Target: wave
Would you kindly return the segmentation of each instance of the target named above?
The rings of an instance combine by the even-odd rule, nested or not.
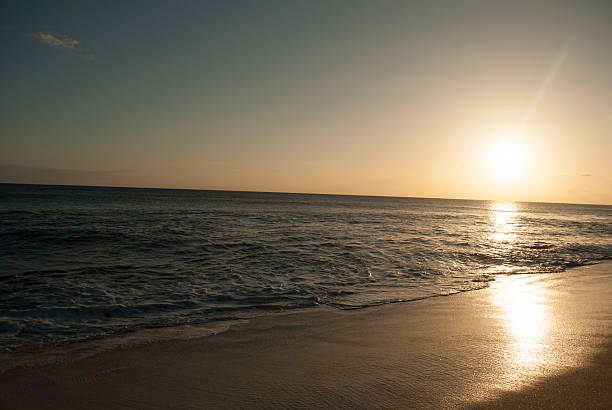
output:
[[[256,315],[322,306],[355,309],[457,293],[486,287],[497,275],[551,273],[612,258],[612,207],[593,207],[547,204],[516,204],[502,212],[492,202],[415,199],[191,191],[42,188],[8,189],[7,199],[0,203],[0,267],[0,313],[0,347],[34,343],[55,343],[149,327],[243,319]]]

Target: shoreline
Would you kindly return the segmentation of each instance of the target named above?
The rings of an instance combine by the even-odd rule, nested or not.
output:
[[[574,374],[602,374],[590,382],[592,389],[606,385],[606,368],[597,367],[593,357],[610,358],[612,303],[612,263],[606,262],[551,275],[519,275],[500,277],[487,288],[447,296],[346,311],[323,309],[259,317],[212,336],[182,340],[170,340],[116,348],[79,359],[27,368],[13,368],[0,375],[0,408],[112,408],[271,407],[406,407],[507,406],[513,403],[542,404],[535,396],[544,394],[541,386],[569,386],[564,380]],[[588,407],[597,404],[591,400],[610,400],[605,391],[598,395],[571,396]],[[558,392],[550,400],[564,396]]]
[[[244,317],[213,319],[200,322],[134,328],[116,333],[111,333],[88,336],[80,339],[43,343],[33,343],[0,353],[0,375],[9,370],[22,367],[37,367],[45,365],[53,365],[59,356],[68,355],[77,360],[94,355],[120,348],[127,348],[167,341],[175,341],[199,339],[220,334],[236,326],[243,326],[254,320],[272,320],[276,317],[282,317],[286,315],[297,315],[313,312],[354,312],[398,304],[407,304],[430,299],[450,297],[461,294],[487,289],[496,278],[505,274],[486,274],[494,278],[478,281],[487,284],[481,287],[457,290],[451,293],[444,293],[421,296],[403,300],[391,300],[374,304],[348,307],[350,305],[324,304],[286,309],[271,310],[265,309],[255,309],[256,313],[246,311]],[[548,273],[519,274],[523,277],[535,276]]]
[[[392,300],[375,304],[351,307],[342,307],[332,304],[325,304],[288,309],[268,310],[264,309],[256,310],[257,313],[247,312],[243,317],[215,319],[199,322],[135,328],[120,332],[88,336],[81,339],[44,343],[33,343],[0,353],[0,375],[9,370],[22,367],[36,367],[54,364],[58,356],[69,355],[75,360],[122,348],[130,348],[159,342],[193,340],[217,335],[237,326],[243,326],[253,321],[264,320],[271,320],[288,315],[299,315],[312,312],[356,312],[399,304],[408,304],[432,299],[452,297],[465,293],[469,293],[488,289],[490,285],[500,278],[511,277],[519,277],[523,280],[532,277],[536,278],[551,275],[562,275],[575,269],[579,269],[602,264],[610,264],[612,271],[612,261],[605,260],[601,262],[567,268],[566,271],[528,274],[520,273],[509,273],[487,274],[492,278],[480,281],[486,286],[469,289],[463,289],[450,293],[433,294],[404,300]]]

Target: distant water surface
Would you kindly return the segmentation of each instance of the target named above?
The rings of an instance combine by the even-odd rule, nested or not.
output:
[[[63,342],[145,328],[247,318],[265,312],[325,305],[347,309],[449,294],[482,288],[498,274],[548,273],[561,272],[567,268],[612,259],[612,207],[537,203],[502,203],[486,201],[179,190],[44,186],[0,184],[0,347],[6,351],[34,344]]]

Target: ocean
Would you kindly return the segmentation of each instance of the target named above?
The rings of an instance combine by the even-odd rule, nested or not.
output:
[[[248,319],[258,315],[322,306],[340,309],[353,309],[451,294],[484,288],[500,274],[556,274],[569,268],[612,259],[612,206],[435,199],[246,192],[0,184],[0,349],[9,352],[149,329]]]

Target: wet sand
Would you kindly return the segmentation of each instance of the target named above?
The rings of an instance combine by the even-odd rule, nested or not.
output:
[[[0,407],[10,409],[151,409],[331,407],[377,408],[520,407],[611,408],[610,394],[612,323],[612,264],[607,263],[549,275],[500,277],[487,289],[448,296],[353,311],[322,309],[260,318],[217,335],[194,340],[168,341],[121,348],[76,360],[67,357],[61,362],[36,367],[11,369],[0,376]]]
[[[594,356],[587,364],[576,369],[551,377],[544,377],[532,385],[516,391],[505,392],[493,399],[471,404],[469,408],[480,409],[496,409],[519,408],[523,409],[550,408],[559,409],[564,408],[579,409],[612,408],[612,340],[607,345],[602,347],[602,351]]]

